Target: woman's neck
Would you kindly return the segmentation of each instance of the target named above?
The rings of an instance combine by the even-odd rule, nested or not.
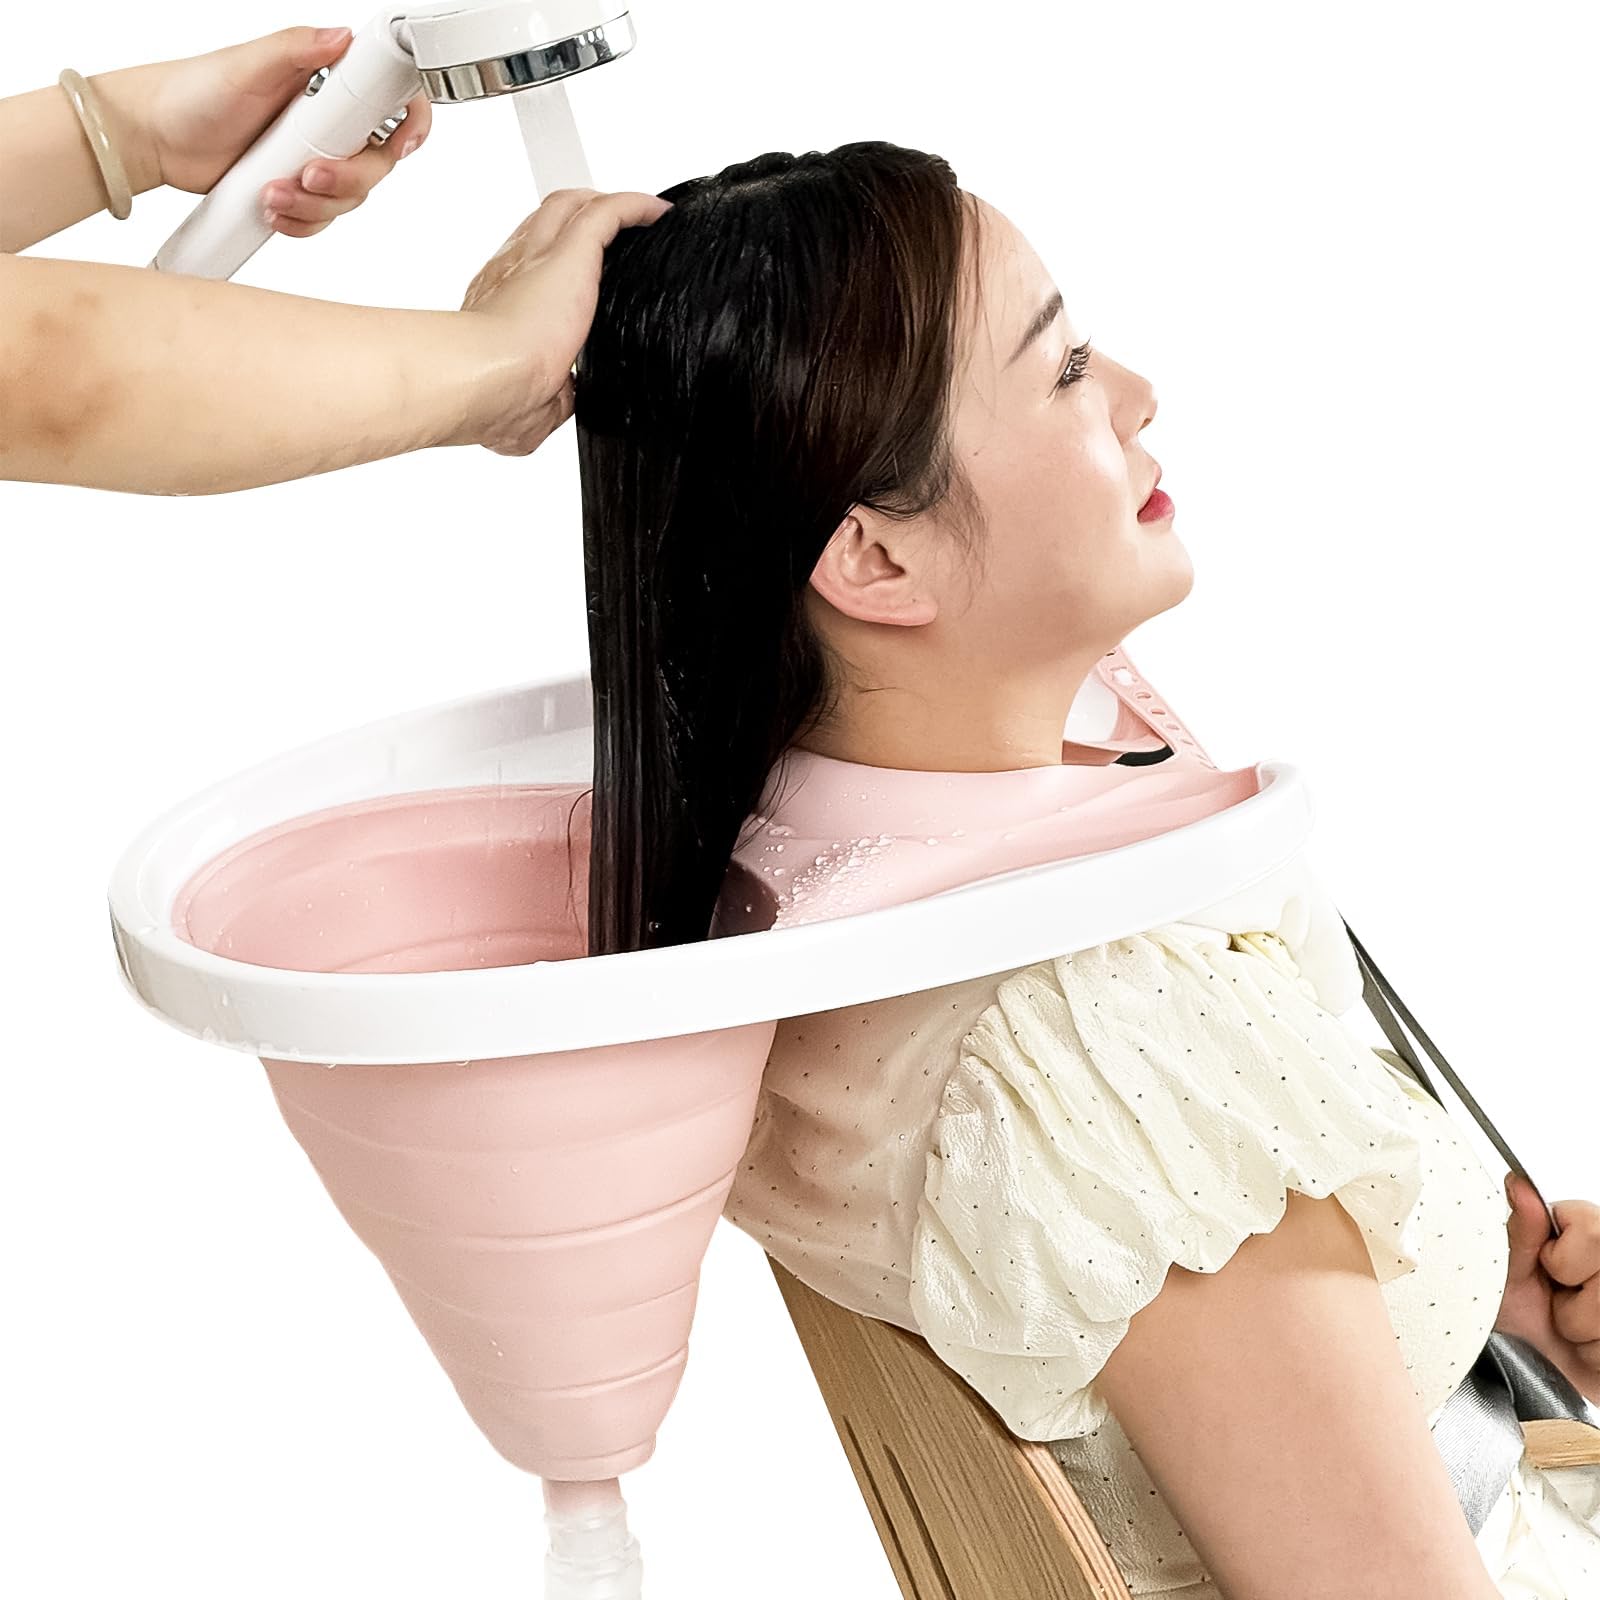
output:
[[[828,722],[809,730],[794,747],[835,760],[894,770],[957,772],[997,772],[1063,765],[1105,766],[1115,762],[1119,752],[1064,739],[1063,731],[1077,696],[1099,658],[1086,653],[1021,675],[942,667],[932,661],[917,663],[920,678],[901,662],[894,675],[867,667],[857,669],[872,688],[847,685]]]

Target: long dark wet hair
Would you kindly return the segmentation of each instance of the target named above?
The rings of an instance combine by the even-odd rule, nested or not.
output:
[[[855,505],[898,519],[935,511],[969,555],[983,529],[971,486],[952,456],[949,434],[964,265],[976,270],[975,211],[942,157],[873,140],[800,156],[775,151],[661,191],[675,207],[647,226],[623,228],[605,252],[596,315],[574,372],[594,712],[594,754],[588,894],[588,954],[601,955],[705,939],[732,853],[784,749],[833,713],[843,670],[810,626],[802,595],[829,538]]]

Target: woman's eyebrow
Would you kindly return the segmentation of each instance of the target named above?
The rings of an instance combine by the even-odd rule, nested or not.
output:
[[[1017,349],[1006,365],[1008,367],[1018,359],[1034,340],[1038,338],[1063,309],[1063,299],[1059,290],[1051,295],[1034,318]]]

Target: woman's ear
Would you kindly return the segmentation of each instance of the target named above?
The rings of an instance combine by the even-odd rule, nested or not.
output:
[[[917,555],[918,545],[914,523],[884,519],[860,507],[853,507],[835,530],[810,576],[810,586],[838,612],[860,621],[912,627],[930,622],[938,615],[938,603]]]

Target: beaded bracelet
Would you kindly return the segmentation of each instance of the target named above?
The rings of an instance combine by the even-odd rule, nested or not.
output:
[[[112,214],[120,221],[130,216],[133,196],[124,165],[108,134],[99,98],[92,86],[75,70],[69,68],[62,71],[58,81],[72,103],[83,128],[100,171]]]

